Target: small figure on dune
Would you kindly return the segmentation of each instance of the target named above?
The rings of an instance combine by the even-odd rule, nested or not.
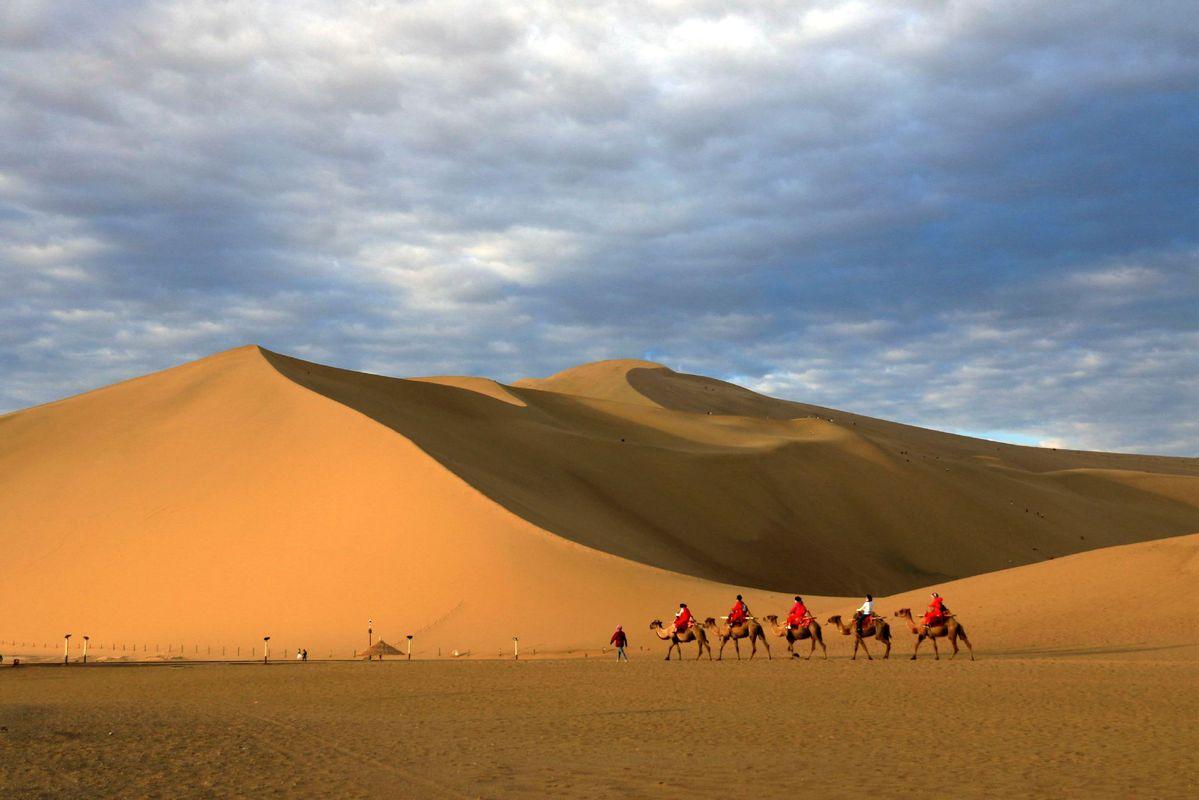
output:
[[[865,602],[856,610],[854,619],[857,632],[860,637],[863,631],[863,627],[869,624],[873,619],[873,598],[871,594],[867,593]]]
[[[621,625],[618,625],[609,642],[616,647],[617,657],[618,663],[622,660],[627,661],[629,660],[626,652],[626,648],[628,644],[627,636]]]
[[[951,613],[938,593],[934,591],[921,624],[917,626],[909,609],[905,608],[896,611],[894,616],[906,620],[911,631],[917,638],[916,645],[911,659],[916,660],[920,644],[926,639],[932,642],[935,659],[939,660],[939,652],[936,640],[940,638],[948,638],[953,650],[951,658],[955,657],[959,651],[958,640],[960,639],[969,649],[971,660],[974,660],[972,644],[969,640],[964,627],[957,620],[955,615]]]
[[[793,657],[798,658],[802,657],[794,649],[795,643],[804,639],[809,639],[811,644],[810,650],[807,658],[810,659],[817,644],[821,646],[825,658],[827,659],[827,650],[822,637],[822,628],[808,609],[800,596],[796,595],[795,601],[788,614],[785,626],[779,626],[777,616],[769,614],[765,617],[778,637],[786,637],[789,651]]]
[[[946,618],[950,615],[942,597],[937,592],[933,592],[922,623],[926,633],[928,628],[937,625],[942,624]]]
[[[660,639],[671,642],[666,655],[666,660],[670,660],[672,652],[677,648],[681,660],[681,643],[695,641],[698,646],[697,659],[701,657],[706,649],[711,660],[712,654],[704,628],[694,624],[692,613],[685,603],[680,603],[679,610],[675,616],[672,627],[668,633],[666,627],[661,620],[656,619],[651,622],[649,627]]]
[[[303,654],[301,650],[302,649],[297,649],[296,653],[295,658],[298,662],[303,660]]]
[[[828,624],[835,625],[842,635],[854,635],[854,646],[852,659],[856,660],[857,652],[860,646],[865,652],[868,659],[873,660],[864,640],[870,636],[885,644],[884,660],[889,658],[892,642],[890,626],[886,621],[874,614],[873,609],[874,602],[872,595],[866,594],[866,600],[853,615],[852,625],[845,625],[840,615],[831,616],[827,621]]]
[[[676,632],[681,632],[686,630],[692,625],[692,616],[691,612],[685,603],[680,603],[679,610],[675,615],[674,626]]]
[[[727,617],[727,621],[730,626],[744,624],[749,615],[749,610],[747,605],[744,601],[742,595],[738,594],[735,602]]]
[[[812,619],[801,596],[795,595],[795,601],[788,614],[787,623],[790,628],[795,628],[806,627],[806,620]]]
[[[301,660],[305,662],[308,660],[308,652],[305,648],[302,651],[302,658]]]
[[[768,642],[762,625],[756,620],[751,618],[748,606],[741,595],[737,595],[735,603],[724,623],[719,625],[714,618],[707,618],[703,625],[721,639],[721,646],[716,659],[721,660],[723,650],[728,641],[732,640],[739,660],[740,659],[739,640],[749,638],[751,646],[751,659],[755,656],[759,638],[767,650],[768,658],[772,658]]]

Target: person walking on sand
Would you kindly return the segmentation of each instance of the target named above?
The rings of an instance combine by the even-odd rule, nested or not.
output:
[[[308,651],[305,649],[303,649],[302,654],[302,661],[305,662],[308,660]]]
[[[627,661],[629,660],[626,652],[626,648],[628,644],[627,636],[621,625],[618,625],[609,642],[616,647],[617,657],[618,662],[622,660]]]

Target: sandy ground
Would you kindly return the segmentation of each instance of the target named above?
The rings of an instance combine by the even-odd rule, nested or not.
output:
[[[657,652],[636,655],[630,664],[601,661],[240,665],[4,669],[0,674],[0,778],[6,797],[280,797],[912,797],[1194,797],[1199,790],[1198,663],[1117,660],[988,658],[973,662],[850,662],[842,656],[826,661],[664,663]]]

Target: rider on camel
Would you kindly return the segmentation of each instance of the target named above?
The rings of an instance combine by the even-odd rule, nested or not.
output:
[[[738,594],[736,597],[736,601],[729,613],[727,620],[729,626],[741,625],[745,623],[749,613],[748,607],[743,600],[742,595]]]
[[[788,613],[787,622],[788,627],[793,628],[805,627],[811,618],[811,615],[803,601],[801,596],[796,595],[794,604]]]
[[[873,619],[873,598],[871,594],[867,594],[865,602],[857,610],[855,614],[855,622],[859,636],[862,634],[863,628],[871,624]]]
[[[943,624],[949,616],[949,612],[947,608],[944,604],[944,600],[937,592],[933,592],[922,623],[925,628],[928,628]]]
[[[685,603],[680,603],[679,610],[675,615],[674,626],[676,632],[683,632],[692,624],[692,615],[689,609]]]

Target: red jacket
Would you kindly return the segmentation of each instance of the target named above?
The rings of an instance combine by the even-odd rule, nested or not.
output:
[[[747,617],[748,609],[743,601],[738,601],[733,606],[729,614],[728,619],[730,622],[743,620]]]
[[[684,608],[676,617],[674,624],[675,628],[681,630],[687,627],[693,617],[689,609],[690,608]]]
[[[610,643],[618,647],[624,647],[627,643],[627,636],[623,630],[616,630],[611,638]]]
[[[802,602],[796,602],[790,610],[787,619],[789,624],[794,624],[799,625],[808,614],[806,607]]]

